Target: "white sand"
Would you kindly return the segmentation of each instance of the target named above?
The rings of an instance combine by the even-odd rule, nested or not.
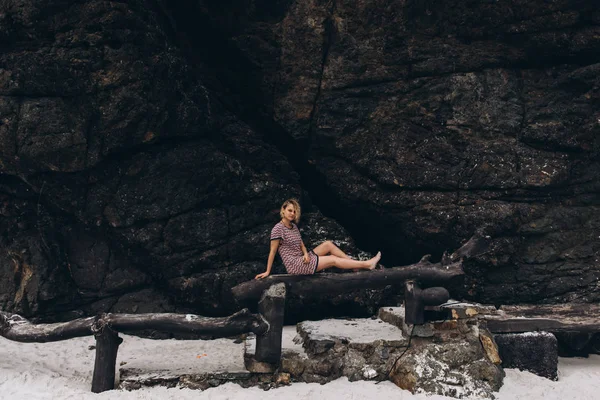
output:
[[[371,382],[349,382],[343,378],[325,385],[297,383],[290,386],[266,391],[256,388],[244,389],[232,383],[201,392],[187,389],[168,389],[161,387],[137,390],[131,392],[116,390],[94,395],[90,391],[95,351],[87,349],[96,343],[92,337],[80,338],[45,344],[25,344],[10,341],[0,337],[0,399],[207,399],[234,399],[263,400],[287,398],[294,399],[364,399],[391,400],[422,399],[437,400],[450,398],[438,396],[412,395],[389,382],[378,384]],[[143,367],[147,370],[154,368],[164,371],[169,369],[220,370],[239,367],[240,360],[239,355],[243,345],[222,339],[214,341],[165,341],[145,339],[123,335],[124,341],[120,348],[118,362],[128,362],[127,366]],[[559,359],[559,381],[555,382],[524,372],[508,370],[504,385],[497,397],[501,400],[527,400],[600,399],[600,356],[592,356],[588,359]]]

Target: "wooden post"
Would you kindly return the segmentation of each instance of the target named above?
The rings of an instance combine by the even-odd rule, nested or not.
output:
[[[416,280],[407,280],[405,283],[405,323],[411,325],[420,325],[425,323],[425,305],[433,306],[445,303],[449,298],[449,294],[448,290],[442,287],[435,287],[424,289],[422,290]]]
[[[269,329],[264,335],[257,335],[255,357],[256,361],[263,362],[273,365],[279,365],[281,357],[282,347],[282,336],[284,315],[286,291],[286,287],[284,283],[279,283],[272,286],[264,292],[258,306],[258,311],[265,319],[269,325]]]
[[[96,356],[93,374],[92,387],[92,393],[100,393],[105,391],[114,389],[116,361],[118,349],[123,340],[119,337],[117,332],[113,331],[109,326],[105,325],[100,327],[95,335],[96,341]]]
[[[411,325],[420,325],[425,322],[424,313],[424,306],[420,288],[418,284],[415,280],[407,280],[405,283],[405,323]]]

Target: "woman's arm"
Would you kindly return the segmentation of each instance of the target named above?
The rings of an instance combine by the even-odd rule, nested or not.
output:
[[[255,279],[261,279],[266,277],[270,275],[275,256],[276,253],[280,243],[280,239],[273,239],[275,240],[271,240],[270,248],[270,252],[268,258],[267,264],[267,268],[266,272],[256,275]]]

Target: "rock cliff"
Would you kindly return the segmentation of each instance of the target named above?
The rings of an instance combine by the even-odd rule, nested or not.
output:
[[[308,216],[304,224],[307,246],[325,238],[346,242],[348,252],[383,250],[386,265],[409,264],[428,252],[439,258],[444,250],[457,248],[477,230],[492,238],[492,249],[469,262],[463,296],[490,303],[593,301],[600,300],[600,73],[600,9],[594,0],[460,1],[292,1],[232,0],[225,6],[216,0],[144,1],[11,0],[0,4],[0,308],[29,316],[74,313],[193,310],[208,315],[228,314],[235,309],[227,290],[263,270],[268,250],[268,232],[277,219],[279,205],[286,197],[300,196]],[[361,293],[315,303],[355,306],[366,313],[391,293]]]

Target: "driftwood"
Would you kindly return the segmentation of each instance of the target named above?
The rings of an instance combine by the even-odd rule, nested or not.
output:
[[[58,341],[78,337],[93,335],[93,327],[97,318],[93,317],[78,319],[66,323],[44,324],[34,325],[21,316],[0,311],[0,335],[10,340],[21,342],[47,342]]]
[[[273,275],[263,279],[244,282],[232,288],[232,292],[237,301],[241,303],[252,300],[257,300],[267,288],[276,283],[285,283],[288,294],[301,295],[308,295],[318,293],[337,293],[366,288],[379,288],[394,284],[399,285],[408,279],[414,279],[428,284],[446,282],[452,278],[463,275],[462,262],[455,262],[448,265],[434,264],[423,260],[416,264],[402,267],[387,268],[380,270],[346,273],[321,273],[314,275]]]
[[[494,333],[512,333],[538,331],[559,332],[586,332],[593,333],[600,332],[600,305],[594,304],[575,304],[544,305],[524,305],[506,306],[500,307],[500,315],[486,315],[481,317],[487,321],[487,328]]]
[[[253,314],[246,308],[228,317],[216,318],[205,317],[189,314],[174,314],[170,313],[148,314],[105,314],[95,317],[84,318],[62,323],[44,324],[32,324],[21,316],[0,311],[0,335],[11,340],[21,342],[50,342],[91,335],[101,332],[106,326],[118,332],[127,332],[148,329],[171,332],[213,335],[221,337],[230,336],[243,333],[252,332],[258,335],[265,333],[268,329],[268,325],[260,316]]]

